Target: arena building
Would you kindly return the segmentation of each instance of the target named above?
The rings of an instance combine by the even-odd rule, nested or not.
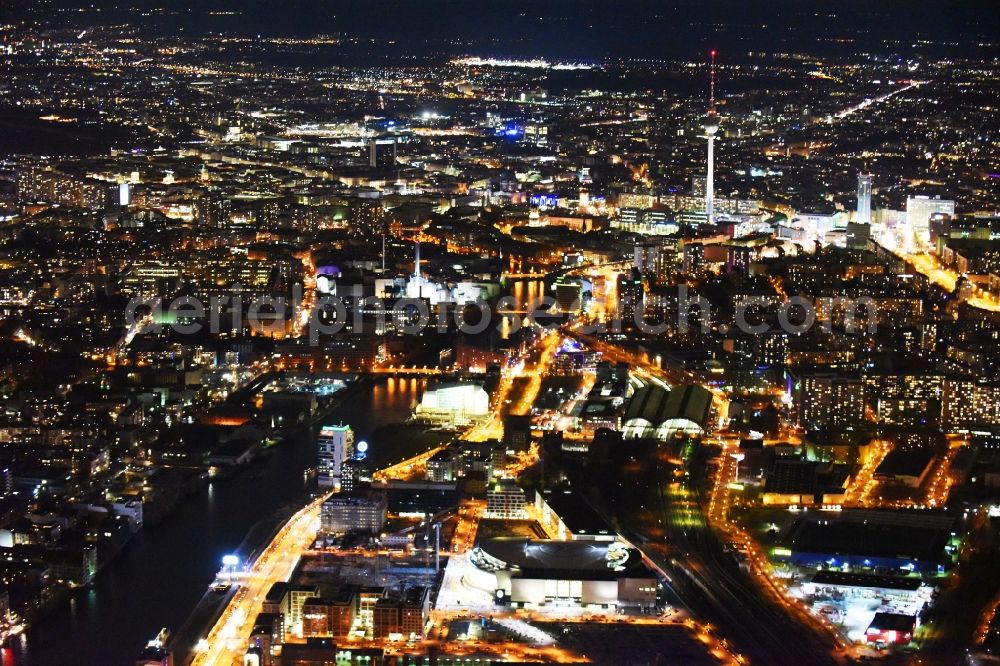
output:
[[[536,609],[553,608],[577,608],[613,611],[619,609],[650,610],[656,606],[658,583],[655,574],[646,567],[639,552],[619,542],[531,540],[522,538],[502,537],[484,540],[468,553],[469,563],[463,582],[469,586],[492,594],[497,605]]]

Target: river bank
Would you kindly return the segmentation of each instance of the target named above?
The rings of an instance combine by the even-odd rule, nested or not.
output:
[[[219,570],[222,556],[238,550],[250,554],[270,537],[275,524],[281,524],[280,508],[301,506],[310,491],[305,472],[316,465],[315,439],[319,424],[290,435],[266,457],[235,470],[228,478],[209,483],[181,502],[156,525],[140,531],[112,564],[96,578],[91,588],[79,591],[63,606],[35,624],[0,656],[3,666],[62,666],[72,654],[74,663],[130,666],[147,641],[163,627],[181,630]],[[406,443],[394,443],[391,426],[405,420],[424,385],[424,380],[389,378],[365,385],[361,390],[346,389],[339,404],[323,417],[326,423],[349,423],[358,438],[369,440],[371,453],[393,460],[404,456],[391,450]]]

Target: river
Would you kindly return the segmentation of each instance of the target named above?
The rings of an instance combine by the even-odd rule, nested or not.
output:
[[[79,591],[66,605],[39,621],[0,655],[1,666],[64,666],[69,663],[91,666],[132,666],[140,650],[163,626],[175,630],[182,626],[221,566],[224,554],[257,546],[243,542],[258,522],[273,516],[277,510],[299,503],[307,490],[303,471],[316,465],[315,428],[291,437],[276,448],[271,456],[210,485],[185,500],[162,522],[142,530],[116,559],[100,573],[91,589]],[[368,439],[375,461],[397,458],[391,451],[379,450],[379,442],[371,438],[378,428],[405,420],[423,388],[422,380],[390,378],[347,397],[325,422],[350,424],[358,439]]]

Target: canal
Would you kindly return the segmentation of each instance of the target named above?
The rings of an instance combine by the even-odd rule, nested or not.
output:
[[[176,630],[183,625],[220,568],[223,555],[239,550],[248,551],[261,545],[246,538],[252,531],[257,541],[266,538],[268,530],[253,530],[260,521],[275,517],[276,512],[301,504],[308,489],[303,472],[316,464],[315,440],[317,427],[295,435],[275,448],[272,455],[204,488],[182,502],[159,524],[143,529],[124,550],[97,578],[91,589],[79,591],[65,606],[39,621],[2,653],[2,666],[63,666],[68,663],[97,666],[132,666],[144,645],[163,627]],[[375,431],[406,419],[424,387],[422,380],[391,378],[349,395],[324,422],[350,424],[357,439],[367,439],[375,464],[399,461],[402,455],[392,449],[400,445],[389,436],[382,447]]]

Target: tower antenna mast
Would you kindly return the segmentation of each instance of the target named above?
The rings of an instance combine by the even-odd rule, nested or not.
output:
[[[705,212],[709,225],[715,224],[714,171],[714,149],[715,137],[719,127],[719,121],[717,116],[715,94],[716,70],[716,50],[712,49],[710,53],[711,61],[710,90],[708,109],[703,125],[707,142],[707,160],[705,196]]]
[[[712,49],[710,53],[711,60],[710,77],[710,95],[709,100],[708,115],[712,116],[716,115],[715,84],[716,86],[716,50]]]

